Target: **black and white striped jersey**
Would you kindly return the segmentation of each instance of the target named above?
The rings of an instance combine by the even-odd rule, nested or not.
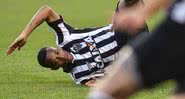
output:
[[[97,28],[87,28],[80,30],[81,29],[76,29],[65,23],[62,18],[61,19],[51,23],[47,23],[55,30],[56,37],[56,41],[58,46],[69,52],[73,55],[74,59],[73,61],[70,65],[63,68],[64,72],[66,72],[70,74],[74,81],[78,84],[82,84],[91,79],[95,79],[104,76],[104,68],[117,57],[117,53],[122,46],[127,43],[127,37],[120,33],[116,33],[112,30],[112,26],[111,24],[103,27]]]

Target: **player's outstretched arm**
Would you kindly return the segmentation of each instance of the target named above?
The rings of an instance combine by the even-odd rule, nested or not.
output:
[[[31,20],[26,27],[22,32],[8,48],[6,52],[8,56],[10,54],[16,49],[20,50],[25,44],[29,35],[33,32],[32,31],[45,21],[48,22],[52,22],[58,20],[60,17],[56,12],[49,7],[48,6],[44,6],[40,8],[37,12],[32,18]]]

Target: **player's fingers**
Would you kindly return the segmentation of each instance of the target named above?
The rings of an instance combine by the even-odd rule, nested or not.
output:
[[[8,55],[12,53],[17,47],[17,44],[16,43],[12,43],[8,48],[6,52],[7,54]]]
[[[23,46],[18,46],[18,51],[20,51],[22,47]]]
[[[18,51],[20,51],[21,47],[18,47]]]
[[[7,51],[8,53],[9,54],[14,51],[17,47],[18,46],[13,46],[9,47]]]
[[[7,55],[8,55],[12,53],[15,49],[16,48],[10,48],[6,51]]]
[[[21,49],[25,44],[27,42],[24,41],[20,43],[19,42],[18,49],[18,50],[22,50]]]

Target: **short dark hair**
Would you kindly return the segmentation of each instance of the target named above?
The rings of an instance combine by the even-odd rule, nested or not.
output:
[[[44,47],[40,49],[38,53],[37,58],[38,62],[41,66],[49,68],[49,67],[46,61],[47,59],[47,48],[50,48],[48,47]]]
[[[47,60],[47,53],[48,55],[51,51],[52,53],[52,50],[49,50],[47,49],[51,47],[44,47],[40,49],[37,56],[38,63],[43,67],[50,68],[52,70],[56,70],[60,68],[58,67],[56,67],[50,64]]]

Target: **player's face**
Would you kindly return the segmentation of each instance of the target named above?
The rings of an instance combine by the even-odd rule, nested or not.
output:
[[[49,47],[47,50],[47,60],[46,60],[49,66],[51,66],[51,69],[57,69],[61,67],[65,66],[72,61],[72,55],[68,52],[60,48]]]

